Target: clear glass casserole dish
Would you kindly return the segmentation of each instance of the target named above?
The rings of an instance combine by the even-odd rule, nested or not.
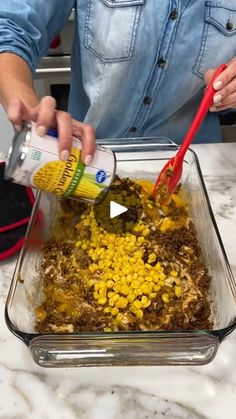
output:
[[[81,366],[154,365],[206,364],[213,360],[220,344],[236,327],[236,285],[224,249],[209,202],[197,156],[193,151],[189,149],[184,162],[184,167],[181,182],[188,197],[191,215],[195,224],[202,253],[202,258],[212,278],[210,289],[210,294],[212,309],[212,319],[214,326],[212,330],[145,331],[115,332],[61,333],[40,334],[35,333],[34,326],[35,317],[34,310],[42,297],[42,283],[40,285],[38,272],[41,258],[40,247],[43,241],[50,237],[58,205],[55,196],[42,193],[38,194],[27,233],[25,244],[19,256],[6,303],[5,314],[6,323],[10,330],[27,345],[35,362],[43,367],[70,367]],[[111,148],[116,152],[117,164],[117,174],[122,177],[129,177],[133,179],[145,178],[154,181],[157,174],[167,160],[175,154],[177,146],[165,138],[144,138],[128,140],[122,139],[100,140],[100,143]],[[40,223],[37,215],[40,214]]]

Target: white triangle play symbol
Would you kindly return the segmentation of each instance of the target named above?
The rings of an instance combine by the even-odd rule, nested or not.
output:
[[[125,207],[113,201],[110,201],[110,217],[111,219],[116,217],[123,213],[124,213],[129,210]]]

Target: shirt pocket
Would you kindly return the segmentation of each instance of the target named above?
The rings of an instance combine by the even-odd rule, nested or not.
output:
[[[201,44],[200,52],[197,61],[194,66],[193,71],[201,77],[204,77],[205,72],[210,68],[215,68],[221,64],[228,61],[236,55],[236,4],[235,0],[228,0],[226,1],[215,2],[207,1],[205,4],[205,18],[204,29]]]
[[[85,37],[85,47],[103,62],[111,62],[126,61],[131,59],[133,54],[140,16],[142,7],[147,0],[89,0],[86,18]]]

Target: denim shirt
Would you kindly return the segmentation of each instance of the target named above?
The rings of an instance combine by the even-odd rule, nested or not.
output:
[[[64,26],[73,7],[76,11],[74,40],[71,55],[72,65],[69,110],[73,117],[94,126],[97,138],[158,136],[165,135],[180,144],[194,115],[205,88],[204,73],[210,68],[214,68],[236,56],[236,0],[56,0],[0,0],[0,52],[11,51],[22,57],[34,72],[40,58],[46,54],[50,41]],[[196,137],[196,142],[212,142],[221,140],[220,126],[217,114],[209,112]]]

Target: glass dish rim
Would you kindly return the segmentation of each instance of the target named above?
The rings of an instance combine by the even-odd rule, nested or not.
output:
[[[57,340],[63,338],[75,340],[105,340],[107,339],[114,340],[135,338],[144,340],[149,338],[156,339],[163,337],[187,336],[192,335],[196,337],[204,335],[218,338],[221,343],[236,327],[236,316],[229,325],[220,329],[215,329],[211,330],[205,329],[183,329],[169,330],[147,331],[132,331],[104,332],[62,333],[43,333],[24,332],[18,329],[11,321],[8,309],[10,304],[13,300],[18,281],[18,275],[20,271],[20,267],[35,220],[35,215],[40,202],[41,196],[44,192],[38,191],[36,197],[33,209],[26,233],[25,242],[19,254],[10,285],[5,305],[5,322],[10,331],[28,346],[33,339],[41,339],[45,340],[53,339]],[[228,260],[211,205],[198,157],[195,151],[189,147],[189,152],[193,155],[203,192],[204,197],[214,229],[216,236],[229,278],[229,285],[233,296],[236,298],[236,284],[232,270]],[[159,148],[161,145],[170,150],[177,150],[179,146],[165,137],[145,137],[143,138],[133,138],[133,142],[140,140],[145,150],[145,142],[143,145],[143,139],[155,140],[154,139],[168,140],[170,143],[158,144]],[[127,141],[127,139],[121,138],[116,138],[116,143],[112,148],[109,139],[106,140],[107,144],[103,146],[116,149],[119,153],[119,141]],[[158,158],[136,158],[132,161],[155,160]],[[131,160],[120,157],[117,161],[123,162]],[[126,152],[131,152],[132,144],[129,143],[130,149],[125,149]],[[149,147],[156,147],[153,142]],[[121,148],[120,152],[125,152]]]

